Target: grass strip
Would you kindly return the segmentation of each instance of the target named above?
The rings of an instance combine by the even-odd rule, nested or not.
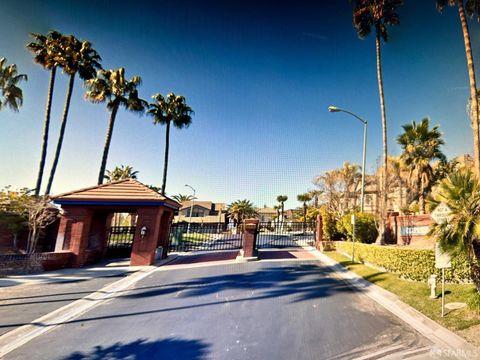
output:
[[[393,273],[383,272],[363,264],[359,263],[352,263],[351,259],[335,251],[324,252],[324,254],[335,260],[343,266],[361,276],[368,281],[381,287],[397,295],[401,300],[419,311],[431,319],[471,341],[462,330],[465,330],[469,328],[480,324],[480,314],[466,307],[461,309],[451,310],[446,309],[446,316],[441,318],[441,279],[437,279],[437,293],[438,295],[436,299],[430,299],[430,288],[426,283],[401,279],[398,275]],[[445,284],[445,303],[460,302],[467,303],[476,291],[474,285],[468,284]]]

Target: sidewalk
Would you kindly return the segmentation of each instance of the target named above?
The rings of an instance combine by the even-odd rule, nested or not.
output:
[[[77,269],[69,269],[26,275],[19,275],[0,278],[0,335],[20,326],[27,324],[40,317],[88,295],[141,269],[140,267],[128,267],[128,261],[112,261],[99,263],[94,266]]]

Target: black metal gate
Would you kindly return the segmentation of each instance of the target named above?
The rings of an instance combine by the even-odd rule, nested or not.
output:
[[[311,246],[315,246],[316,228],[316,223],[314,222],[305,223],[301,222],[259,222],[259,230],[256,243],[258,249],[277,248],[285,248]]]
[[[107,247],[105,255],[106,257],[115,258],[130,257],[136,226],[113,226],[108,229],[107,234]]]
[[[223,250],[230,250],[241,249],[242,245],[242,231],[231,225],[223,223],[210,223],[206,224],[190,223],[190,227],[188,223],[173,223],[171,227],[169,242],[169,252],[176,252],[200,251]]]

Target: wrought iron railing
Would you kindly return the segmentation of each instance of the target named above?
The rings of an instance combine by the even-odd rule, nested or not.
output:
[[[229,250],[240,249],[242,246],[242,234],[241,229],[230,224],[220,223],[215,223],[201,224],[191,223],[189,227],[187,223],[174,223],[171,227],[169,242],[169,251],[174,252],[178,252],[208,250]]]
[[[275,248],[286,248],[293,247],[314,246],[315,242],[316,222],[310,222],[306,223],[300,222],[259,222],[259,230],[257,236],[256,245],[258,249]]]

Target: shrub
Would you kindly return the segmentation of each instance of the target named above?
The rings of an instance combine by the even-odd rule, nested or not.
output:
[[[384,269],[390,272],[399,274],[402,278],[419,281],[427,281],[431,274],[437,274],[440,279],[441,274],[441,270],[435,268],[435,254],[433,250],[393,246],[381,246],[370,244],[363,244],[357,243],[355,246],[355,255],[362,261]],[[470,282],[470,271],[467,259],[463,256],[459,256],[452,259],[452,267],[445,270],[445,279],[449,282]],[[341,252],[351,254],[352,250],[352,242],[336,242],[336,249]]]
[[[337,240],[341,239],[341,235],[338,233],[336,223],[337,225],[337,221],[336,214],[330,212],[325,208],[321,208],[320,213],[322,217],[322,221],[323,235],[325,240]]]
[[[475,292],[468,298],[467,303],[467,304],[469,308],[470,309],[478,314],[480,314],[480,293],[478,293],[475,289]]]
[[[373,214],[363,213],[355,213],[355,240],[362,243],[374,243],[378,235],[378,232],[376,227],[375,218]],[[337,223],[337,228],[338,232],[345,236],[348,240],[352,240],[353,236],[353,226],[351,222],[351,214],[345,214]]]

